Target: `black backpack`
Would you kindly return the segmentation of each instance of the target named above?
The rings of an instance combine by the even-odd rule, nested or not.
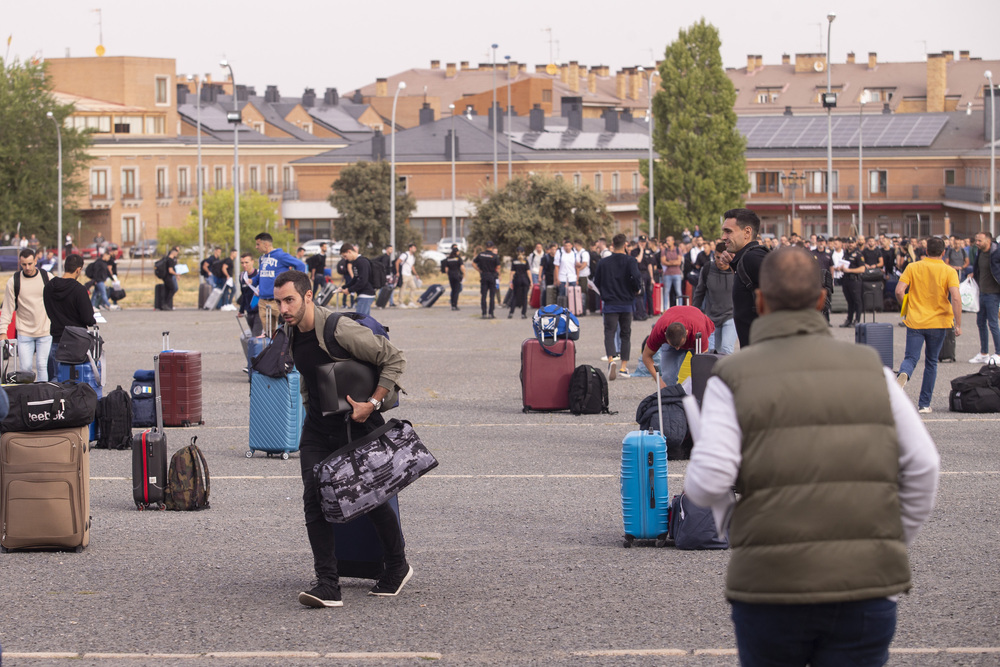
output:
[[[609,410],[608,382],[603,372],[589,365],[577,366],[572,375],[569,386],[569,408],[571,413],[575,415],[584,414],[616,414]]]
[[[383,262],[377,261],[370,261],[370,281],[373,288],[377,291],[386,285],[387,281],[386,270]]]
[[[166,263],[168,258],[166,256],[158,260],[154,265],[154,274],[157,278],[162,280],[166,278],[168,274]]]
[[[132,403],[130,394],[119,385],[116,389],[110,392],[98,402],[97,415],[97,448],[122,450],[132,448]]]

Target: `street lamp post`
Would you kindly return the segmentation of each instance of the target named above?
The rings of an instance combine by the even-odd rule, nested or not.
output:
[[[233,111],[227,115],[228,121],[234,125],[234,161],[233,174],[234,196],[234,249],[240,252],[240,194],[239,171],[238,144],[239,123],[241,122],[235,79],[231,65],[225,59],[220,62],[220,66],[224,69],[228,69],[232,85]]]
[[[451,229],[452,243],[457,243],[456,218],[456,164],[455,109],[455,104],[449,104],[449,108],[451,112],[451,136],[450,140],[451,152]]]
[[[61,140],[61,128],[53,113],[50,111],[45,115],[54,122],[56,128],[57,138],[57,157],[58,171],[57,194],[57,241],[56,264],[56,273],[61,275],[63,266],[62,259],[62,250],[63,242],[62,229],[63,207],[62,186],[63,178]]]
[[[989,221],[991,241],[996,239],[995,222],[996,184],[995,150],[996,144],[996,113],[994,91],[994,84],[992,78],[992,72],[988,69],[984,74],[988,81],[990,89],[990,99],[991,103],[990,124],[991,131],[990,138],[990,200]]]
[[[510,65],[511,56],[507,55],[505,57],[507,65],[507,122],[506,129],[508,148],[508,183],[512,178],[512,143],[511,139],[512,133],[511,118],[512,100],[511,102]]]
[[[648,165],[648,190],[649,200],[648,204],[649,212],[649,238],[654,238],[654,172],[653,168],[654,164],[653,149],[653,96],[652,81],[655,69],[651,68],[648,79],[648,108],[647,112],[649,140]],[[640,67],[639,71],[644,73],[644,68]]]
[[[793,169],[786,175],[782,174],[781,179],[786,186],[790,184],[792,197],[791,206],[791,216],[790,227],[794,227],[796,199],[796,193],[799,181],[805,177],[800,175]]]
[[[497,145],[497,127],[498,121],[496,91],[496,51],[498,44],[492,44],[493,60],[493,72],[492,77],[493,81],[492,102],[491,112],[493,129],[493,186],[498,189],[498,168]]]
[[[837,16],[832,12],[827,15],[828,23],[827,48],[827,57],[826,62],[827,78],[826,95],[824,99],[824,105],[827,111],[827,180],[826,186],[827,192],[827,238],[833,238],[833,220],[832,159],[832,109],[836,104],[836,98],[832,95],[831,84],[831,53],[830,40],[833,22]]]
[[[868,95],[867,91],[863,91],[859,97],[859,128],[858,132],[859,136],[858,165],[859,181],[858,198],[859,232],[864,234],[863,192],[865,185],[865,180],[863,176],[863,110],[864,106],[868,101]]]
[[[394,94],[393,101],[391,119],[391,127],[392,131],[390,145],[391,143],[390,186],[390,244],[393,249],[393,256],[396,251],[395,239],[396,235],[395,231],[396,225],[396,210],[395,201],[396,195],[395,156],[396,114],[397,103],[399,92],[407,87],[404,81],[400,81]]]
[[[201,78],[196,78],[192,75],[188,75],[188,81],[196,81],[196,91],[197,103],[196,107],[197,143],[197,160],[196,183],[198,190],[198,228],[199,250],[199,263],[204,259],[204,229],[203,206],[202,163],[202,149],[200,116],[201,106]]]

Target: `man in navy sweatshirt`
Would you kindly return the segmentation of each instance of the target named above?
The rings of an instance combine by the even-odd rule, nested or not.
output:
[[[286,270],[293,269],[304,272],[308,269],[304,263],[280,248],[273,248],[273,238],[268,232],[258,234],[255,238],[256,249],[261,253],[259,260],[259,269],[252,282],[253,286],[258,288],[258,308],[261,321],[268,336],[273,336],[277,328],[281,323],[281,317],[278,303],[274,298],[274,279]]]
[[[600,260],[592,277],[592,281],[599,291],[603,304],[604,337],[606,354],[609,361],[608,380],[614,380],[617,376],[620,362],[622,377],[629,377],[627,368],[630,355],[630,335],[635,296],[642,287],[642,280],[637,261],[625,252],[626,236],[618,233],[612,240],[613,249],[611,255]],[[620,359],[616,357],[615,334],[620,328]]]

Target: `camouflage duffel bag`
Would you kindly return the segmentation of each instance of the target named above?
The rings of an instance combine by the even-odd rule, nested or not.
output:
[[[423,444],[408,421],[391,419],[384,425],[336,451],[313,468],[317,479],[322,510],[329,523],[344,523],[379,506],[420,477],[437,466],[438,462]]]

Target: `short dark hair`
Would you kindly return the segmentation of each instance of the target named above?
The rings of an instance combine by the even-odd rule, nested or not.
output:
[[[252,255],[248,250],[247,252],[243,252],[240,256],[242,258],[247,257],[245,258],[250,258],[252,261],[253,257]]]
[[[262,241],[273,242],[273,238],[268,232],[264,232],[257,234],[254,238],[255,241],[260,240]]]
[[[83,267],[84,262],[82,256],[75,254],[71,254],[65,259],[64,266],[64,273],[72,273]]]
[[[618,249],[624,248],[627,242],[627,238],[625,234],[620,233],[615,235],[612,239],[612,244],[613,248]]]
[[[820,266],[812,253],[799,246],[789,246],[776,249],[768,253],[761,264],[759,278],[760,290],[770,310],[808,310],[814,308],[823,288]]]
[[[276,289],[289,283],[293,284],[297,293],[304,299],[306,292],[310,291],[312,287],[312,282],[306,273],[291,269],[281,273],[275,278],[273,286]]]
[[[341,255],[349,251],[357,251],[359,247],[352,243],[344,242],[341,247]]]
[[[305,248],[300,246],[300,247],[297,248],[297,252],[301,251],[304,252],[305,252]]]
[[[687,331],[683,324],[679,322],[674,322],[669,325],[666,330],[666,342],[672,347],[676,347],[682,345],[687,339]]]
[[[937,237],[932,237],[927,238],[927,254],[931,257],[940,257],[944,251],[945,247],[944,241]]]
[[[760,219],[758,215],[751,210],[745,208],[729,209],[723,215],[723,219],[735,219],[740,226],[744,227],[748,226],[752,228],[753,238],[758,237],[760,226]]]
[[[30,248],[23,248],[19,253],[19,257],[23,258],[34,257],[36,253]]]

